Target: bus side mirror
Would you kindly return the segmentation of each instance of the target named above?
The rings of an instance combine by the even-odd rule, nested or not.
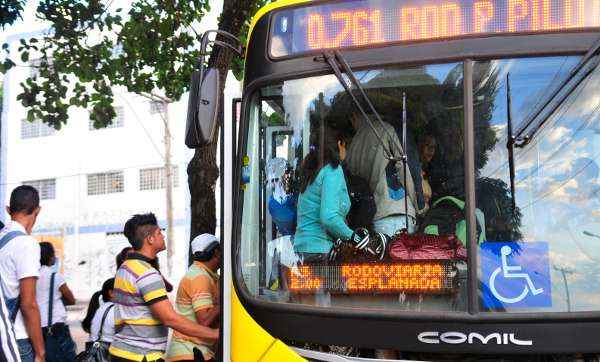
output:
[[[189,95],[186,128],[185,144],[190,148],[197,148],[212,142],[215,136],[217,127],[217,120],[219,108],[219,87],[220,81],[218,69],[210,68],[205,71],[205,73],[202,77],[200,71],[195,71],[192,76]]]

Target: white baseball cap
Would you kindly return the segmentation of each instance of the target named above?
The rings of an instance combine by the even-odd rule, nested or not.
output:
[[[219,244],[219,240],[216,236],[211,234],[206,233],[196,236],[191,243],[191,249],[192,253],[200,252],[209,251],[208,248],[215,244],[213,243]]]

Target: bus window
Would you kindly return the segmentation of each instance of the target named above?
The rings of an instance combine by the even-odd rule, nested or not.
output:
[[[356,74],[381,118],[382,123],[369,110],[365,119],[333,74],[290,80],[261,88],[251,97],[243,182],[243,194],[240,262],[245,285],[250,293],[265,300],[329,307],[379,308],[422,311],[466,311],[467,240],[464,210],[464,146],[462,62],[406,68],[394,67],[363,70]]]
[[[480,270],[480,309],[489,312],[518,312],[545,311],[549,312],[596,311],[600,309],[600,289],[597,279],[600,268],[600,180],[599,176],[600,152],[600,68],[593,71],[547,119],[527,144],[513,147],[514,185],[511,191],[510,156],[507,146],[508,135],[509,103],[513,135],[527,117],[579,61],[579,57],[546,57],[496,60],[476,62],[474,70],[475,130],[476,147],[475,160],[477,170],[476,189],[477,207],[485,213],[486,239],[480,246],[479,258]]]

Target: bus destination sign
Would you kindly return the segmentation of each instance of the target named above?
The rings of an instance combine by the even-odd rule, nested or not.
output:
[[[522,33],[556,32],[600,27],[600,0],[419,0],[397,1],[373,0],[357,0],[294,8],[276,13],[271,28],[270,51],[272,57],[281,57],[323,49],[366,46],[392,42],[418,41],[453,38],[470,35],[480,35]]]
[[[312,293],[323,290],[333,293],[377,293],[381,294],[392,293],[444,294],[452,291],[456,286],[454,282],[455,272],[451,262],[406,262],[402,263],[376,264],[369,263],[363,264],[319,265],[304,265],[289,271],[288,287],[291,292],[300,293]]]

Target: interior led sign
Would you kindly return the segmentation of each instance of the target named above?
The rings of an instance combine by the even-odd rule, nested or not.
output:
[[[282,57],[322,49],[364,46],[392,42],[429,40],[459,37],[469,35],[482,35],[516,33],[556,32],[579,29],[600,27],[600,0],[419,0],[397,1],[373,0],[356,0],[282,10],[275,15],[271,29],[270,50],[273,57]]]
[[[331,265],[305,265],[289,271],[289,281],[288,286],[290,291],[298,293],[312,293],[321,290],[337,293],[401,293],[441,294],[451,292],[455,285],[453,268],[451,263],[441,262],[402,262],[404,263],[381,264],[353,264]]]

